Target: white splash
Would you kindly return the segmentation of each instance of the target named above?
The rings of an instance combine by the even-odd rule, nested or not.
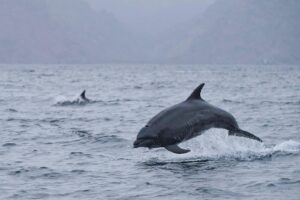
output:
[[[64,106],[71,105],[84,105],[89,102],[87,101],[80,96],[69,97],[63,96],[57,96],[54,100],[54,105]]]
[[[284,152],[295,153],[300,152],[300,143],[292,140],[288,140],[288,141],[283,142],[275,146],[274,146],[273,150],[276,151],[280,151]]]
[[[276,145],[268,146],[266,144],[245,138],[240,137],[228,136],[227,132],[221,129],[212,129],[200,136],[179,145],[183,148],[186,148],[192,150],[188,154],[179,154],[181,155],[171,153],[162,148],[156,150],[154,159],[174,161],[174,160],[181,161],[186,160],[213,159],[211,160],[219,159],[242,160],[251,160],[262,159],[268,157],[270,157],[276,153],[280,152],[280,155],[291,154],[291,153],[296,154],[300,153],[300,143],[292,140],[285,141],[281,143]]]

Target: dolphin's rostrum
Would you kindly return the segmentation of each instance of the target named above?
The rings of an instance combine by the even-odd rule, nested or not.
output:
[[[253,139],[262,142],[260,138],[250,133],[240,129],[234,117],[229,113],[206,102],[201,96],[201,91],[205,83],[201,83],[185,101],[170,107],[162,111],[155,116],[140,130],[134,143],[134,148],[141,147],[155,148],[164,147],[168,150],[174,153],[180,154],[189,152],[190,150],[181,148],[177,145],[182,142],[190,139],[202,134],[206,130],[213,128],[220,128],[227,129],[230,136],[238,136]]]

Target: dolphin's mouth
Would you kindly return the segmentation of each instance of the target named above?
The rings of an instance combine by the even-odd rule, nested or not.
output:
[[[154,139],[150,138],[142,138],[140,139],[136,139],[133,145],[134,148],[145,147],[151,148],[158,147],[158,146],[155,141]]]

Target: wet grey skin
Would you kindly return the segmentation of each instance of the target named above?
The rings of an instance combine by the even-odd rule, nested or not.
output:
[[[91,100],[87,98],[85,94],[86,90],[85,90],[80,94],[80,98],[86,102],[90,102]]]
[[[189,152],[191,151],[188,149],[183,149],[178,146],[179,143],[186,141],[200,135],[205,131],[211,128],[222,128],[228,130],[229,136],[236,136],[250,138],[262,142],[260,138],[250,133],[240,129],[234,117],[229,113],[208,103],[201,98],[201,91],[205,83],[201,83],[185,101],[170,107],[162,111],[155,116],[140,130],[134,143],[134,148],[142,147],[155,148],[163,147],[174,153],[181,154]]]

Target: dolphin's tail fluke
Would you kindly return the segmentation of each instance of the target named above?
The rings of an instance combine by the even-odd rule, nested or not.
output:
[[[230,135],[228,136],[234,136],[245,137],[250,139],[257,140],[257,141],[262,142],[262,140],[258,137],[246,131],[239,129],[235,130],[230,130],[228,134]]]

